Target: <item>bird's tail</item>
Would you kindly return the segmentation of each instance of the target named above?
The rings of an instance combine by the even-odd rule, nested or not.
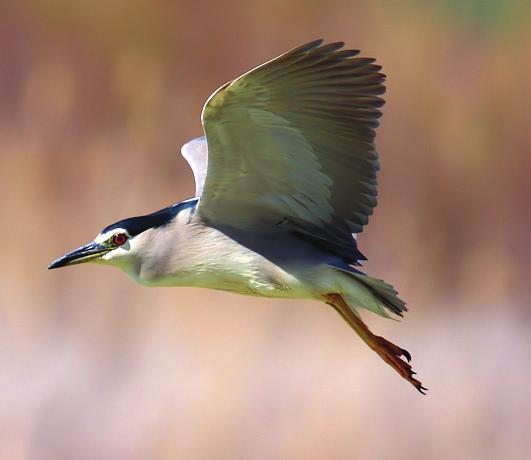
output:
[[[331,266],[331,268],[338,271],[340,276],[338,286],[341,293],[346,302],[354,309],[357,307],[362,307],[380,315],[385,317],[389,317],[387,312],[391,312],[399,316],[403,316],[403,312],[408,311],[404,301],[398,297],[398,293],[393,287],[382,280],[371,277],[364,274],[358,270],[348,266],[343,267]]]

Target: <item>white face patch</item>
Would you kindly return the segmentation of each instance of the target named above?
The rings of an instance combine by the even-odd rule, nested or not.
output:
[[[129,237],[125,243],[119,246],[114,247],[102,256],[99,260],[100,263],[114,266],[121,269],[136,280],[138,277],[138,273],[140,269],[142,259],[141,255],[145,253],[143,250],[149,242],[148,235],[150,231],[146,231],[135,236]],[[121,232],[126,233],[123,229],[115,229],[98,236],[97,239],[105,241],[117,234]]]
[[[129,232],[123,228],[114,228],[114,229],[98,234],[94,240],[94,242],[105,246],[109,248],[108,252],[104,253],[97,261],[105,263],[110,263],[114,265],[120,265],[127,264],[127,259],[132,258],[127,256],[133,255],[134,251],[132,242],[134,238],[130,236]],[[125,241],[122,243],[118,243],[113,238],[120,236],[123,238],[125,234]]]
[[[95,243],[104,246],[104,253],[94,261],[119,267],[137,280],[142,267],[158,266],[152,263],[157,258],[165,263],[171,254],[167,251],[174,246],[177,235],[173,230],[175,226],[184,226],[189,223],[197,199],[191,199],[148,215],[128,218],[104,229],[94,239]],[[169,241],[167,246],[160,241]],[[131,229],[132,235],[127,229]]]
[[[124,233],[129,238],[131,237],[127,230],[122,228],[116,228],[103,233],[98,234],[94,240],[94,242],[101,244],[105,243],[106,242],[115,235],[119,233]]]

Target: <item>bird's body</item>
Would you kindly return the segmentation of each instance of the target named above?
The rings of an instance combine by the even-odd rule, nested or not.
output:
[[[182,153],[192,167],[196,182],[196,197],[150,214],[122,220],[105,228],[93,242],[55,261],[50,268],[90,261],[118,266],[138,282],[150,286],[194,286],[265,297],[321,300],[333,306],[367,344],[422,393],[424,389],[403,357],[410,359],[409,353],[381,337],[373,335],[359,317],[358,308],[365,308],[383,316],[401,315],[407,308],[390,285],[364,274],[356,268],[365,258],[358,249],[355,234],[361,231],[376,204],[376,175],[380,165],[374,146],[374,132],[383,102],[384,78],[374,60],[356,57],[358,51],[340,50],[342,43],[323,44],[315,40],[252,70],[217,90],[206,102],[202,116],[205,135],[183,145]]]
[[[121,268],[136,281],[147,286],[182,286],[208,288],[248,295],[277,298],[320,299],[321,293],[333,288],[325,288],[325,284],[336,270],[333,265],[339,266],[341,262],[339,257],[321,250],[309,243],[288,233],[272,236],[266,233],[260,234],[223,226],[216,228],[205,223],[196,212],[197,200],[188,200],[173,206],[176,212],[170,223],[162,229],[144,231],[130,244],[148,245],[159,251],[144,259],[132,250],[129,257],[114,257],[108,262]],[[157,238],[157,245],[150,245],[149,239]],[[103,256],[101,263],[108,263]]]

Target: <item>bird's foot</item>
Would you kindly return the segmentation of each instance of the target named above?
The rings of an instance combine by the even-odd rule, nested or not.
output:
[[[324,301],[333,307],[347,322],[367,345],[374,351],[388,364],[400,374],[405,379],[409,382],[422,394],[426,394],[427,389],[423,387],[421,382],[414,377],[415,373],[409,363],[411,356],[407,350],[401,348],[384,338],[373,334],[357,314],[353,311],[339,294],[329,294],[324,297]]]
[[[388,364],[396,370],[402,377],[408,381],[422,394],[426,394],[427,388],[423,387],[421,382],[413,376],[416,374],[409,363],[411,360],[411,354],[406,350],[401,348],[384,338],[383,337],[374,335],[371,340],[367,341],[368,345]]]

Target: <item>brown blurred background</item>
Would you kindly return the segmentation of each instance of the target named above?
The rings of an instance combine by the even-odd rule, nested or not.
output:
[[[531,455],[530,185],[531,53],[529,4],[524,1],[332,1],[235,1],[216,2],[27,0],[0,3],[0,190],[2,203],[0,233],[0,459],[52,459],[525,459]],[[372,328],[413,352],[415,367],[431,392],[423,398],[370,351],[329,308],[318,303],[259,299],[194,289],[150,289],[137,286],[117,270],[88,265],[47,273],[47,263],[64,252],[92,239],[102,227],[124,217],[146,213],[191,196],[193,176],[178,153],[182,143],[201,133],[200,110],[208,95],[224,82],[290,48],[317,37],[342,41],[379,60],[388,76],[387,100],[377,142],[382,160],[380,203],[366,233],[360,237],[362,251],[370,258],[365,270],[394,283],[411,308],[401,324],[365,315]]]

